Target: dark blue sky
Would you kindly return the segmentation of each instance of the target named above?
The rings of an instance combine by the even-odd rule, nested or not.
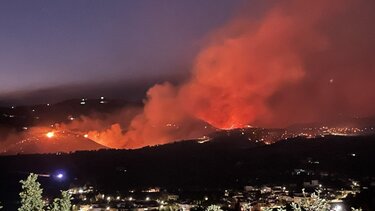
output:
[[[102,84],[106,86],[114,81],[131,82],[144,80],[149,81],[176,77],[186,74],[195,55],[201,46],[205,37],[214,29],[221,26],[232,16],[241,4],[241,0],[104,0],[60,1],[36,0],[30,1],[6,0],[0,2],[0,96],[9,96],[9,93],[29,91],[54,87],[68,86],[72,84]]]

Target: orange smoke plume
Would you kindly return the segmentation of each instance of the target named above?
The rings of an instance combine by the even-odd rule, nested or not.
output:
[[[107,146],[119,148],[132,148],[165,143],[181,139],[197,137],[209,132],[206,123],[218,128],[235,128],[250,124],[260,126],[284,126],[292,123],[313,121],[334,116],[341,112],[350,112],[357,114],[368,115],[370,110],[366,104],[375,101],[375,93],[359,94],[362,89],[375,89],[372,81],[375,76],[374,59],[370,55],[374,55],[374,27],[369,27],[374,17],[370,8],[375,4],[370,1],[344,0],[325,0],[307,1],[291,0],[275,3],[262,16],[254,18],[244,14],[235,18],[226,25],[213,33],[208,44],[201,50],[196,59],[191,77],[186,83],[176,86],[167,83],[155,85],[148,91],[143,112],[130,119],[125,120],[131,123],[125,125],[120,122],[112,122],[110,128],[101,131],[96,128],[89,133],[89,137]],[[358,79],[349,86],[352,79]],[[353,32],[347,28],[352,28],[357,31]]]

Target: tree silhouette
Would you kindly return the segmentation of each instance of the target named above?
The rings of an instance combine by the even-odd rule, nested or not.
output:
[[[39,182],[37,182],[38,175],[31,173],[27,178],[26,180],[21,180],[20,182],[22,185],[22,190],[19,195],[21,199],[21,207],[17,209],[19,210],[17,211],[42,211],[45,205],[43,200],[42,199],[42,195],[43,189],[39,186],[41,186]]]
[[[52,211],[70,211],[72,206],[71,203],[71,194],[67,191],[61,191],[61,198],[55,198],[51,205],[50,204],[49,210]]]

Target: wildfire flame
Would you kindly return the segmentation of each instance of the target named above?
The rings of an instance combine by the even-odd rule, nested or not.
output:
[[[46,135],[47,138],[53,138],[55,135],[55,133],[51,131],[52,132],[47,132]]]

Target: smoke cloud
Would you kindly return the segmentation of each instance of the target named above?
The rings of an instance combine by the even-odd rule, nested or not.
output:
[[[174,85],[169,83],[157,84],[148,90],[143,110],[113,117],[106,117],[104,121],[91,117],[84,117],[63,127],[79,130],[88,134],[90,138],[106,146],[117,148],[136,148],[148,145],[162,144],[177,140],[200,137],[218,128],[224,129],[242,127],[249,124],[254,126],[275,127],[287,126],[291,124],[324,120],[345,117],[366,116],[374,114],[375,88],[373,81],[375,77],[375,30],[373,26],[375,3],[369,0],[322,0],[308,1],[290,0],[273,3],[260,15],[253,16],[244,12],[231,20],[224,26],[211,34],[207,43],[196,57],[191,76],[185,83]]]

